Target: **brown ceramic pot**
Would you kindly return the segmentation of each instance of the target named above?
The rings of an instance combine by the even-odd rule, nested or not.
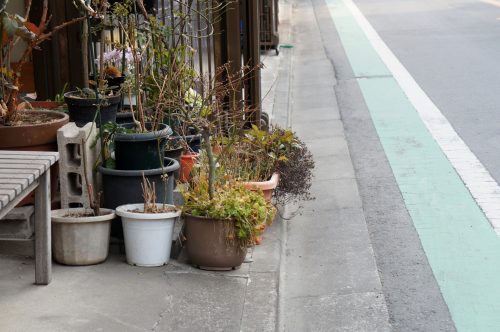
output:
[[[47,110],[30,110],[22,112],[37,114],[44,113],[52,117],[57,120],[48,123],[32,124],[17,126],[0,126],[0,150],[42,151],[57,151],[57,130],[69,122],[69,117],[65,113]],[[51,178],[52,204],[52,208],[57,208],[58,190],[57,184],[58,172],[58,165],[57,163],[51,167]],[[20,206],[34,203],[34,195],[32,194],[21,201]]]
[[[186,249],[191,263],[201,269],[212,270],[228,270],[238,268],[244,261],[246,254],[246,250],[241,249],[236,241],[227,241],[224,221],[210,218],[186,215],[184,216],[186,236]]]
[[[43,113],[57,120],[47,123],[29,124],[18,126],[0,126],[0,149],[9,150],[43,151],[57,151],[57,130],[70,121],[67,114],[60,112],[45,110],[29,110],[22,113],[35,114]]]

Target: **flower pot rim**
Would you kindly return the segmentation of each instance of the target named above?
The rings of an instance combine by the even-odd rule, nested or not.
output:
[[[132,141],[136,142],[141,141],[148,141],[152,140],[159,139],[172,135],[173,131],[170,126],[160,123],[158,125],[160,129],[154,131],[150,131],[142,133],[117,133],[114,139],[120,141]],[[133,123],[126,123],[118,125],[126,128],[128,127],[132,127],[136,125]],[[149,121],[146,125],[151,124]]]
[[[234,221],[231,219],[223,219],[211,217],[203,216],[198,216],[188,213],[182,212],[183,217],[184,216],[191,217],[195,218],[208,220],[221,221]]]
[[[277,187],[279,180],[279,173],[275,172],[268,181],[259,181],[243,182],[244,186],[248,189],[254,189],[269,190],[274,189]]]
[[[1,126],[1,128],[9,128],[30,127],[34,128],[38,127],[42,127],[53,124],[58,123],[63,123],[69,121],[69,114],[58,111],[46,109],[40,108],[42,109],[38,109],[23,109],[18,112],[25,113],[38,113],[38,114],[42,113],[54,115],[54,119],[50,122],[35,123],[29,124],[31,123],[17,125],[13,126]]]
[[[110,168],[106,168],[102,166],[103,165],[98,166],[98,171],[103,174],[117,176],[126,176],[131,177],[144,175],[145,176],[164,174],[174,172],[179,169],[180,165],[178,161],[172,158],[168,157],[164,157],[164,161],[166,160],[170,161],[168,166],[160,167],[155,169],[141,170],[122,170]],[[168,164],[165,161],[164,164]]]
[[[118,216],[127,218],[147,220],[150,221],[167,219],[176,218],[181,215],[182,210],[174,205],[166,204],[164,206],[176,208],[176,212],[156,213],[142,213],[129,211],[134,209],[138,209],[140,210],[144,208],[144,203],[133,203],[131,204],[126,204],[118,206],[115,211]],[[156,206],[163,206],[163,203],[156,203]]]
[[[116,216],[115,211],[111,209],[103,208],[99,209],[105,214],[98,216],[85,217],[63,216],[70,212],[77,212],[75,213],[84,212],[90,212],[94,210],[87,208],[67,208],[65,209],[51,210],[51,221],[57,223],[74,223],[72,224],[81,223],[89,223],[106,221],[114,219]]]
[[[80,100],[85,101],[92,100],[96,100],[96,98],[88,98],[78,97],[73,94],[80,93],[78,90],[72,90],[74,91],[69,91],[63,94],[64,98],[66,98],[74,100]],[[111,96],[107,95],[104,96],[104,98],[99,98],[102,99],[107,99],[105,100],[112,99],[120,99],[121,97],[121,93],[118,93]]]

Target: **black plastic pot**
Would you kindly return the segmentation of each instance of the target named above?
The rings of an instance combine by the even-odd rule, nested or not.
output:
[[[98,127],[99,125],[99,118],[96,114],[98,108],[97,103],[95,98],[81,98],[76,96],[80,93],[77,91],[72,91],[64,94],[65,101],[68,106],[69,117],[71,122],[75,122],[78,127],[82,127],[95,119]],[[114,96],[110,96],[100,100],[101,105],[100,109],[101,119],[103,124],[109,122],[116,122],[116,115],[121,99],[121,95],[119,94]]]
[[[165,157],[171,158],[179,162],[180,164],[180,160],[183,149],[184,148],[180,147],[178,148],[167,150],[165,150]],[[180,172],[180,168],[174,172],[174,176],[176,181],[179,180]]]
[[[132,122],[133,121],[132,112],[128,111],[122,111],[124,110],[117,112],[116,119],[116,123],[119,124],[127,124]]]
[[[169,158],[165,158],[165,167],[148,170],[121,170],[106,168],[99,166],[98,169],[102,176],[104,207],[114,209],[118,206],[126,204],[130,204],[144,202],[141,184],[143,180],[143,174],[151,183],[155,183],[157,201],[162,203],[173,204],[173,192],[176,182],[174,176],[174,172],[179,170],[180,165],[176,160]],[[123,238],[121,223],[112,223],[111,234],[118,238]],[[166,181],[164,181],[165,175],[167,175]]]
[[[194,135],[189,135],[185,137],[186,140],[190,148],[193,152],[199,153],[199,152],[201,145],[201,134],[198,134]]]
[[[155,182],[156,193],[159,203],[164,201],[168,204],[173,204],[173,190],[175,186],[175,181],[173,175],[175,171],[179,169],[180,165],[175,159],[169,158],[165,158],[164,165],[166,166],[155,169],[145,170],[122,170],[106,168],[99,166],[98,171],[102,174],[102,178],[104,197],[104,207],[115,209],[118,205],[138,203],[143,202],[142,191],[141,185],[143,174],[151,183]],[[162,178],[165,174],[168,176],[166,183]]]
[[[150,11],[153,9],[154,9],[154,5],[155,1],[153,0],[145,0],[143,1],[145,9],[149,12]],[[115,3],[122,3],[125,1],[123,0],[108,0],[108,2],[111,6],[112,5]]]
[[[171,135],[172,131],[170,127],[159,123],[158,130],[141,133],[124,133],[116,134],[114,139],[115,145],[115,155],[116,169],[121,170],[149,170],[163,167],[164,153],[167,137]],[[121,125],[126,128],[133,128],[135,124],[130,123]],[[147,123],[145,129],[151,129],[153,124]]]

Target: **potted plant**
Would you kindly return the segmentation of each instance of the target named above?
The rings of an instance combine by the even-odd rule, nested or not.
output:
[[[84,17],[78,17],[54,27],[48,32],[48,0],[43,1],[43,12],[38,25],[28,21],[24,17],[29,17],[31,6],[31,0],[26,5],[27,11],[24,16],[8,13],[5,9],[8,1],[3,1],[0,6],[0,30],[2,55],[0,57],[0,149],[9,149],[52,150],[56,148],[56,133],[58,129],[68,122],[68,117],[62,112],[31,110],[29,103],[19,103],[20,73],[32,54],[33,49],[39,48],[42,43],[59,31],[72,24],[83,21]],[[19,61],[15,64],[11,63],[14,47],[21,39],[26,45]]]
[[[165,157],[164,152],[167,139],[172,133],[170,127],[162,122],[163,112],[166,106],[162,99],[161,95],[165,85],[169,82],[167,73],[169,69],[164,62],[167,39],[165,35],[166,26],[159,26],[155,19],[141,11],[143,18],[139,18],[135,10],[141,10],[128,2],[117,2],[112,6],[114,19],[123,35],[123,42],[120,48],[130,50],[131,60],[130,71],[121,89],[131,102],[130,107],[132,122],[118,126],[108,125],[101,129],[105,143],[108,149],[104,149],[105,153],[102,164],[98,169],[103,176],[104,198],[105,206],[110,207],[140,202],[140,194],[141,180],[143,175],[154,185],[160,195],[164,195],[162,202],[172,203],[173,199],[174,178],[173,173],[179,169],[179,162]],[[115,234],[120,237],[121,229],[116,229]],[[132,258],[131,262],[138,263]]]
[[[185,223],[186,249],[191,263],[199,268],[213,270],[233,269],[240,266],[244,260],[248,248],[254,245],[261,231],[261,224],[273,222],[275,209],[259,192],[249,190],[240,183],[233,180],[225,182],[217,182],[212,189],[209,189],[208,173],[201,172],[191,183],[192,187],[183,192],[184,200],[183,212]]]
[[[313,157],[307,147],[297,136],[293,131],[281,128],[277,126],[271,127],[269,131],[260,129],[254,126],[235,139],[230,149],[230,153],[226,153],[222,156],[228,172],[244,183],[247,188],[261,190],[268,201],[274,196],[276,203],[283,204],[292,201],[306,200],[311,199],[309,194],[314,166]]]
[[[100,123],[116,122],[116,116],[121,100],[121,95],[111,90],[96,92],[95,90],[87,88],[67,92],[63,95],[68,108],[70,121],[75,122],[78,127],[82,127],[91,122],[95,122],[99,128]],[[96,118],[100,115],[100,119]]]
[[[82,149],[82,163],[84,170],[84,185],[86,189],[85,193],[89,196],[90,208],[74,208],[51,210],[52,234],[52,247],[54,260],[60,264],[71,265],[86,265],[97,264],[105,261],[108,255],[111,222],[115,217],[115,212],[110,209],[100,209],[100,201],[101,193],[94,193],[94,187],[89,181],[87,173],[85,149]]]
[[[117,207],[116,212],[122,219],[124,233],[125,247],[127,262],[132,265],[143,266],[162,266],[169,262],[172,240],[174,224],[176,220],[181,214],[181,210],[172,205],[157,202],[154,183],[152,184],[144,177],[142,186],[144,202],[139,204],[128,204]]]
[[[231,74],[229,64],[218,69],[219,77],[225,77],[224,81],[212,82],[199,79],[199,81],[209,82],[199,92],[191,91],[185,107],[180,107],[179,112],[183,122],[201,134],[201,147],[198,165],[187,186],[182,189],[184,199],[183,214],[185,221],[186,250],[192,264],[204,269],[231,269],[239,267],[245,258],[246,249],[256,243],[262,230],[262,225],[273,221],[276,210],[269,201],[265,201],[261,191],[248,190],[232,173],[228,171],[231,167],[224,156],[232,153],[230,148],[241,134],[246,114],[240,108],[239,104],[231,102],[231,98],[240,88],[246,77],[239,73]],[[223,137],[224,144],[219,147],[217,137]]]
[[[124,41],[120,48],[126,51],[127,55],[122,57],[129,59],[131,70],[123,85],[123,90],[128,100],[135,100],[130,106],[130,114],[133,120],[129,123],[120,125],[127,130],[118,131],[112,138],[114,142],[116,166],[118,169],[131,170],[141,170],[161,167],[165,156],[164,152],[167,139],[173,132],[169,126],[162,122],[163,113],[165,106],[161,98],[162,92],[168,81],[168,64],[164,53],[168,49],[165,26],[159,24],[155,18],[151,17],[145,12],[141,12],[139,6],[131,6],[129,2],[116,2],[113,6],[113,14]],[[141,19],[136,15],[138,10],[145,16]]]

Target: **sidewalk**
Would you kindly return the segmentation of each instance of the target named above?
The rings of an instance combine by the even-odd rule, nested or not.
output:
[[[282,48],[278,58],[272,50],[264,58],[263,82],[264,110],[270,114],[272,123],[291,127],[307,142],[315,157],[316,167],[312,190],[316,200],[304,203],[300,213],[288,221],[278,220],[266,231],[262,244],[251,251],[251,259],[238,270],[229,272],[205,272],[187,265],[183,255],[163,268],[140,268],[127,265],[124,256],[115,249],[104,264],[85,267],[68,267],[54,264],[52,283],[46,287],[32,286],[34,262],[30,259],[0,255],[0,331],[339,331],[390,331],[386,306],[368,234],[356,180],[334,93],[335,75],[332,65],[326,57],[310,0],[282,0],[280,34],[282,43],[293,44],[294,48]],[[287,207],[285,214],[290,217],[298,207]]]
[[[316,167],[312,190],[316,200],[303,203],[301,213],[288,222],[286,233],[286,256],[282,258],[282,284],[280,288],[280,329],[286,331],[390,331],[386,305],[368,233],[361,200],[334,91],[336,82],[333,67],[326,55],[311,0],[297,0],[292,16],[292,43],[296,46],[290,50],[282,50],[282,57],[290,56],[289,70],[291,74],[289,82],[290,92],[288,109],[275,108],[274,117],[291,126],[308,145],[315,157]]]

